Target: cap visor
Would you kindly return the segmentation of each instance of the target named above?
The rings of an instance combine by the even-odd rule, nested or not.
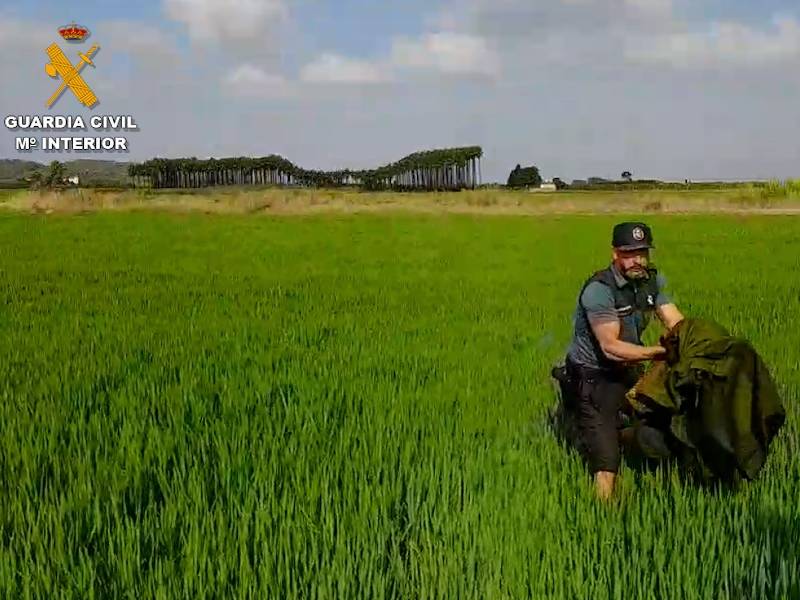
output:
[[[655,247],[654,245],[650,245],[646,243],[642,243],[640,244],[626,245],[618,246],[617,249],[625,251],[645,249],[654,249]]]

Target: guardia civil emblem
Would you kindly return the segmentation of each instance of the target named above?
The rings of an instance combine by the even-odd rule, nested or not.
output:
[[[45,66],[45,70],[48,76],[61,79],[61,83],[48,100],[46,105],[50,109],[66,88],[70,89],[81,104],[91,108],[97,101],[96,95],[83,78],[80,73],[84,66],[88,64],[94,67],[92,57],[100,47],[95,44],[86,53],[78,52],[79,62],[74,65],[59,46],[54,43],[47,47],[46,52],[50,60]],[[70,43],[81,43],[89,36],[89,30],[85,27],[73,23],[62,27],[58,30],[61,37]]]

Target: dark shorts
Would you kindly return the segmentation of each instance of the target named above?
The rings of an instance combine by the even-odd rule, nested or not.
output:
[[[622,426],[621,412],[625,403],[625,394],[635,382],[634,372],[606,373],[599,371],[576,371],[571,369],[573,384],[573,407],[577,428],[577,444],[592,474],[600,471],[619,472],[621,453],[619,431]]]

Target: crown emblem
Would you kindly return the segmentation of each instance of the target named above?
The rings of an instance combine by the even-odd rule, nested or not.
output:
[[[73,23],[63,26],[58,29],[59,34],[68,42],[82,42],[87,38],[90,32],[86,27]]]

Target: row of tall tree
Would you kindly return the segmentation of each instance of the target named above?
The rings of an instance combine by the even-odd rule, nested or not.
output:
[[[430,150],[413,153],[394,163],[370,170],[351,170],[323,171],[302,169],[279,155],[199,160],[195,158],[168,159],[158,158],[129,165],[128,173],[136,187],[164,188],[197,188],[230,185],[293,185],[305,187],[328,187],[359,186],[373,190],[423,190],[427,191],[473,189],[481,182],[480,161],[483,150],[478,146]]]

